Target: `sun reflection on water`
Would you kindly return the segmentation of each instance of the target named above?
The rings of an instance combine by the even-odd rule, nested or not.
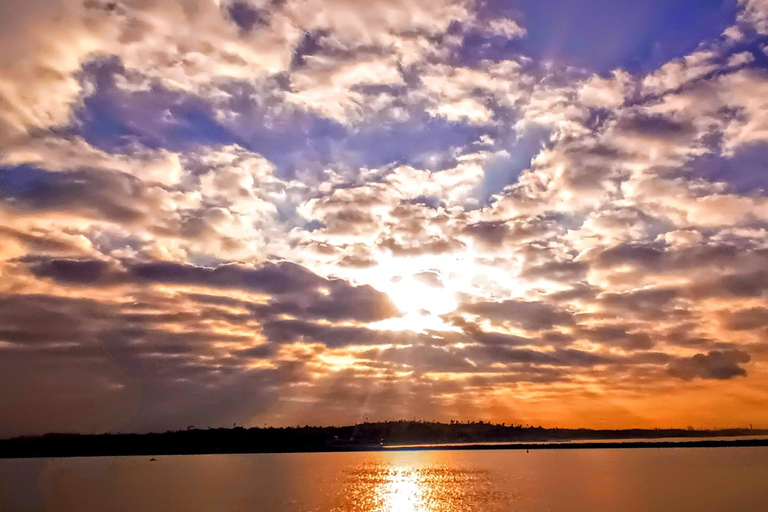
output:
[[[422,490],[417,481],[410,472],[398,471],[389,483],[386,490],[385,509],[392,511],[417,512],[428,509],[424,506]]]
[[[457,512],[506,510],[503,506],[508,497],[494,491],[487,471],[457,469],[444,466],[414,467],[380,464],[368,464],[359,467],[348,473],[346,481],[334,512]]]

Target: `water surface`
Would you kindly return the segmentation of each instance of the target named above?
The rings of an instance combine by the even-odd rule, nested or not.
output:
[[[585,512],[604,511],[643,512],[673,511],[682,512],[761,511],[768,501],[768,447],[748,448],[615,449],[523,451],[457,451],[165,456],[152,463],[148,457],[117,457],[48,459],[0,460],[0,511],[112,512],[259,512],[452,512],[456,511]]]

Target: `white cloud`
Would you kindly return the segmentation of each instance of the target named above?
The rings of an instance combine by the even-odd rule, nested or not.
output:
[[[742,9],[739,15],[739,20],[745,23],[752,25],[760,34],[764,34],[768,33],[768,3],[764,0],[739,0],[739,4]]]
[[[489,21],[484,28],[484,32],[490,35],[503,37],[510,39],[522,37],[526,35],[526,30],[513,20],[508,18],[497,18]]]
[[[681,59],[675,60],[665,64],[658,70],[646,76],[642,83],[645,94],[659,94],[674,90],[688,83],[703,77],[716,70],[718,66],[715,60],[717,54],[710,50],[702,50],[690,54]]]
[[[740,53],[734,54],[729,57],[727,64],[730,67],[736,67],[741,66],[752,63],[755,59],[754,55],[750,52],[742,52]]]
[[[322,56],[312,56],[307,58],[306,66],[291,75],[291,83],[294,91],[285,95],[288,101],[307,109],[319,112],[325,116],[346,123],[357,121],[373,106],[368,103],[368,97],[357,87],[368,85],[403,85],[403,79],[399,71],[397,62],[393,57],[375,55],[368,57],[361,57],[350,60],[339,60]]]
[[[581,100],[587,105],[591,106],[616,108],[624,104],[628,90],[632,83],[632,77],[626,71],[620,70],[615,70],[611,78],[606,79],[596,75],[590,78],[582,87],[580,93]]]

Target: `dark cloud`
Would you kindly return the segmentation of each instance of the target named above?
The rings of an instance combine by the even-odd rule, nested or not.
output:
[[[463,329],[463,331],[472,342],[484,345],[494,345],[512,347],[514,346],[529,345],[535,342],[529,338],[498,332],[490,332],[484,331],[476,325],[465,322],[461,317],[455,317],[452,322]]]
[[[657,242],[651,243],[624,243],[604,250],[594,259],[594,265],[598,268],[608,269],[613,267],[630,265],[644,271],[661,274],[677,271],[688,271],[696,269],[710,267],[722,269],[761,266],[768,262],[768,252],[763,249],[752,247],[752,243],[741,246],[731,243],[716,243],[704,245],[696,245],[680,249],[667,247]]]
[[[768,272],[761,270],[762,271],[743,273],[731,273],[716,278],[714,282],[705,284],[699,284],[692,287],[692,294],[699,296],[734,297],[751,298],[755,298],[763,296],[768,292]]]
[[[466,233],[490,245],[500,245],[508,235],[509,231],[509,228],[506,222],[500,221],[487,221],[468,225],[465,229]]]
[[[762,307],[756,307],[737,311],[725,311],[720,316],[721,323],[725,329],[737,331],[752,330],[764,327],[768,327],[768,308]]]
[[[580,283],[565,290],[552,293],[548,295],[548,299],[550,302],[561,303],[577,300],[589,300],[594,299],[599,292],[599,288],[594,287],[583,283]]]
[[[69,260],[38,258],[27,258],[31,271],[39,277],[51,278],[63,284],[98,286],[118,284],[167,284],[202,287],[219,290],[237,290],[261,293],[271,296],[267,304],[250,306],[262,315],[274,315],[289,314],[297,317],[326,320],[332,322],[350,320],[365,322],[381,320],[400,314],[388,296],[367,285],[355,286],[341,279],[325,279],[297,264],[283,261],[277,263],[265,262],[255,267],[230,264],[213,267],[202,267],[169,262],[159,262],[128,264],[126,269],[117,269],[102,261],[88,260]]]
[[[40,278],[50,278],[63,284],[86,285],[93,285],[108,284],[111,267],[108,262],[97,260],[38,259],[29,259],[28,257],[27,261],[29,265],[31,272]]]
[[[254,306],[262,314],[289,314],[305,318],[322,319],[330,321],[352,320],[361,321],[376,321],[395,316],[399,313],[387,296],[369,286],[353,286],[344,281],[336,279],[327,280],[298,265],[287,262],[265,263],[255,269],[234,265],[225,265],[213,268],[207,268],[169,263],[156,263],[137,265],[130,268],[130,274],[140,282],[162,283],[199,286],[221,289],[235,289],[259,292],[286,297],[273,299],[266,306]]]
[[[343,267],[348,267],[352,268],[363,269],[372,268],[378,265],[378,263],[375,259],[363,256],[351,255],[343,257],[339,262],[339,265]]]
[[[255,347],[238,351],[237,354],[240,357],[258,359],[271,359],[276,356],[279,350],[279,345],[268,343],[263,344]]]
[[[484,349],[484,353],[489,357],[489,361],[507,364],[530,364],[561,367],[589,367],[597,365],[616,363],[615,359],[599,354],[572,349],[557,349],[552,352],[545,352],[529,349],[500,346],[489,346]]]
[[[507,343],[500,339],[489,343],[475,344],[479,340],[473,337],[466,341],[471,343],[458,347],[452,344],[444,345],[434,345],[427,337],[410,337],[403,340],[412,344],[383,349],[372,349],[360,355],[372,364],[393,364],[419,371],[449,372],[458,373],[475,373],[485,375],[514,372],[517,380],[527,380],[527,375],[532,374],[536,375],[557,368],[562,370],[549,374],[549,381],[567,377],[569,367],[571,372],[578,372],[578,368],[587,368],[603,365],[665,364],[669,359],[649,357],[622,358],[567,348],[560,348],[550,351],[545,351],[519,347],[513,342]],[[462,340],[457,338],[451,341]]]
[[[361,359],[367,359],[371,365],[392,365],[422,372],[446,372],[461,373],[483,371],[483,369],[472,363],[467,359],[473,355],[471,350],[463,350],[425,345],[415,345],[400,347],[392,347],[381,350],[373,349],[360,355]]]
[[[227,6],[228,15],[232,20],[244,33],[248,33],[258,25],[266,23],[267,17],[265,13],[255,8],[244,0],[236,0]]]
[[[651,335],[645,332],[639,331],[633,331],[629,328],[618,325],[579,329],[579,334],[587,340],[604,345],[621,347],[627,350],[646,350],[654,347],[655,341]]]
[[[698,354],[689,358],[678,359],[668,365],[668,370],[671,375],[684,380],[690,380],[695,378],[721,380],[727,380],[747,375],[746,370],[739,365],[748,362],[752,359],[746,352],[739,350],[731,350],[729,351],[711,351],[706,354]]]
[[[114,319],[110,307],[96,300],[80,299],[28,294],[14,295],[0,295],[0,340],[18,345],[75,344],[93,342],[95,330],[102,328]]]
[[[64,283],[96,286],[102,284],[129,283],[155,283],[206,287],[218,289],[234,289],[272,294],[286,294],[312,290],[329,283],[324,279],[301,266],[290,262],[264,263],[256,267],[250,267],[234,264],[227,264],[214,267],[203,267],[172,262],[154,262],[127,264],[123,269],[99,260],[70,260],[26,257],[32,272],[39,277],[49,278]]]
[[[131,223],[144,217],[152,203],[141,180],[124,173],[88,169],[56,172],[50,172],[27,166],[7,168],[0,168],[0,199],[13,205],[13,207],[25,212],[76,212],[90,217],[124,223]]]
[[[616,293],[610,292],[601,294],[597,300],[605,311],[621,317],[633,317],[648,320],[687,316],[688,309],[674,308],[674,302],[681,296],[681,291],[676,288],[651,288],[622,293]]]
[[[302,341],[323,344],[329,347],[343,347],[353,345],[370,345],[390,342],[391,337],[389,335],[363,327],[341,326],[322,324],[300,320],[284,320],[274,319],[263,322],[263,332],[267,339],[275,343],[288,344]]]
[[[275,298],[266,304],[254,304],[249,307],[259,318],[264,318],[287,315],[303,319],[322,320],[334,322],[345,321],[372,322],[398,316],[399,312],[386,295],[369,286],[352,286],[344,281],[330,281],[327,288],[320,290],[307,290],[301,294]]]
[[[656,246],[652,246],[636,244],[622,244],[602,251],[594,263],[599,267],[609,268],[613,266],[632,264],[642,268],[653,268],[661,262],[664,256],[664,251],[660,248]]]
[[[540,302],[530,302],[513,300],[498,302],[481,302],[464,304],[461,308],[462,311],[472,314],[477,315],[495,322],[509,322],[517,324],[525,329],[534,331],[551,329],[556,326],[573,324],[572,315],[568,312],[552,305]]]
[[[213,331],[208,323],[216,318],[211,311],[185,312],[157,297],[150,303],[121,304],[95,300],[39,295],[1,295],[0,301],[0,414],[7,419],[0,428],[1,435],[66,429],[77,431],[120,429],[144,431],[178,428],[179,422],[200,425],[223,425],[246,421],[253,413],[265,409],[274,398],[281,377],[280,370],[250,369],[244,361],[232,358],[215,346],[220,343],[249,344],[254,337]]]
[[[260,292],[271,294],[281,294],[301,292],[316,288],[326,284],[325,280],[300,265],[288,262],[266,263],[254,268],[232,264],[215,267],[203,267],[167,262],[154,262],[131,265],[128,270],[129,276],[139,282],[159,283],[208,287],[222,289],[235,289]]]
[[[551,238],[564,230],[567,220],[555,215],[548,217],[524,217],[507,221],[483,221],[467,225],[464,229],[464,233],[472,237],[483,244],[492,247],[497,247],[507,244],[513,244],[535,240]]]
[[[621,133],[638,137],[644,139],[653,139],[667,142],[678,139],[685,141],[692,137],[696,132],[693,126],[689,123],[685,123],[677,121],[671,118],[659,115],[648,115],[643,113],[621,118],[617,124],[616,129]]]
[[[363,322],[372,322],[398,316],[399,312],[387,295],[382,293],[367,285],[359,286],[351,286],[346,281],[334,280],[329,283],[327,294],[321,293],[313,298],[313,302],[301,310],[315,318],[333,321],[352,320]]]

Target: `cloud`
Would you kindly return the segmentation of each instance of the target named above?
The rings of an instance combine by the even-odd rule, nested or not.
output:
[[[768,326],[768,309],[760,307],[753,308],[737,311],[726,311],[721,314],[721,323],[725,329],[738,331],[755,329]]]
[[[3,35],[4,50],[0,58],[0,77],[2,85],[0,89],[0,104],[2,112],[0,116],[0,143],[7,144],[25,136],[29,130],[65,125],[69,121],[70,107],[78,101],[82,93],[80,85],[74,75],[80,69],[81,61],[93,52],[99,51],[101,38],[109,36],[109,29],[98,22],[88,23],[88,9],[82,4],[75,2],[8,2],[3,4],[0,14],[0,31]],[[55,44],[61,40],[68,40],[68,45]]]
[[[96,301],[46,296],[3,296],[0,300],[0,315],[3,319],[2,380],[4,390],[20,385],[26,390],[20,402],[11,394],[3,394],[0,406],[8,419],[12,410],[25,412],[4,423],[3,436],[19,431],[42,432],[54,430],[121,429],[144,431],[173,428],[180,420],[203,427],[211,422],[221,424],[243,421],[273,400],[280,375],[273,369],[252,369],[223,357],[212,345],[228,341],[226,337],[211,332],[186,330],[174,332],[160,328],[161,318],[154,321],[149,317],[142,322],[128,310]]]
[[[761,34],[768,33],[768,4],[763,0],[739,0],[739,4],[743,8],[739,14],[739,21],[743,22],[752,26]]]
[[[426,272],[421,272],[413,276],[414,279],[425,284],[434,288],[444,288],[439,272],[428,271]]]
[[[436,34],[444,32],[452,22],[461,20],[470,16],[467,6],[460,2],[442,0],[435,2],[410,2],[377,0],[364,6],[355,1],[341,0],[328,1],[312,1],[308,2],[292,1],[286,2],[284,9],[287,16],[297,25],[313,31],[328,30],[335,34],[344,42],[358,40],[364,43],[394,43],[400,34],[414,33]]]
[[[244,289],[273,294],[290,293],[318,287],[324,280],[300,266],[286,262],[274,264],[266,264],[254,269],[232,265],[209,268],[158,262],[138,264],[130,268],[130,275],[136,279],[156,283],[196,285],[207,287]]]
[[[164,284],[222,290],[230,289],[285,297],[272,300],[268,307],[272,314],[288,314],[335,321],[344,320],[373,321],[385,319],[396,315],[397,311],[387,296],[368,286],[355,286],[338,279],[325,279],[299,265],[288,262],[266,262],[254,267],[249,267],[231,264],[214,267],[201,267],[170,262],[152,262],[128,264],[126,269],[116,268],[103,261],[81,260],[31,259],[29,263],[31,271],[38,277],[49,278],[65,284],[98,286],[122,284]]]
[[[2,175],[5,193],[1,198],[12,202],[14,207],[23,212],[64,212],[71,211],[85,216],[125,223],[137,222],[143,218],[152,201],[143,182],[126,174],[91,170],[68,171],[52,173],[28,167],[19,167],[3,170]]]
[[[615,108],[623,105],[632,83],[632,77],[624,71],[615,70],[612,78],[606,79],[599,76],[594,76],[584,83],[579,93],[582,101],[588,106]]]
[[[489,35],[494,36],[498,36],[510,39],[524,36],[526,34],[526,30],[513,20],[508,18],[498,18],[490,20],[484,31]]]
[[[692,53],[680,59],[667,63],[655,72],[645,77],[643,84],[644,91],[648,94],[659,94],[677,89],[686,84],[704,77],[718,69],[715,59],[718,55],[714,52],[705,50]]]
[[[76,75],[86,61],[103,56],[118,55],[127,68],[137,70],[174,88],[191,89],[220,76],[232,79],[250,79],[256,74],[275,73],[287,68],[300,33],[286,18],[278,15],[271,17],[271,31],[240,34],[237,25],[229,20],[227,12],[221,10],[216,2],[201,2],[192,7],[160,0],[145,3],[117,2],[57,2],[44,4],[17,2],[6,4],[3,31],[6,48],[0,70],[4,85],[0,99],[4,106],[2,118],[6,142],[23,138],[32,130],[67,125],[73,107],[80,101],[87,91]],[[61,40],[69,41],[67,45],[56,44]]]
[[[336,120],[342,123],[357,122],[365,110],[371,108],[375,96],[364,93],[364,85],[374,85],[382,87],[404,85],[403,79],[398,68],[398,62],[391,56],[376,55],[348,60],[336,59],[319,55],[306,56],[303,67],[291,75],[291,92],[286,96],[287,100],[309,110],[317,111],[326,117]],[[381,108],[391,107],[391,101],[385,103]]]
[[[723,380],[747,376],[746,370],[738,365],[748,363],[751,359],[747,353],[737,350],[723,352],[715,351],[704,354],[700,354],[670,363],[668,370],[670,374],[684,380],[690,380],[695,378]]]
[[[548,304],[542,303],[509,300],[501,302],[479,302],[465,305],[462,310],[475,315],[498,322],[510,322],[518,325],[527,330],[541,330],[550,329],[559,325],[570,325],[573,321],[571,315],[566,311],[560,310]]]

